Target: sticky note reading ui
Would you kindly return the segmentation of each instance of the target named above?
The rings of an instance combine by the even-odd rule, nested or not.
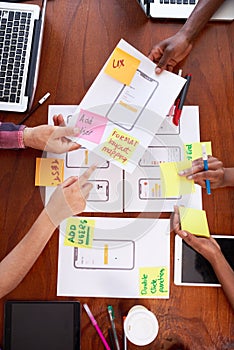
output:
[[[79,138],[88,140],[97,144],[99,144],[106,127],[107,122],[107,118],[104,117],[95,113],[85,110],[81,109],[79,114],[77,118],[75,126],[79,128],[80,132],[78,136]]]
[[[180,218],[181,222],[181,226],[182,230],[188,231],[193,234],[199,236],[209,237],[210,235],[207,219],[205,210],[192,209],[192,208],[179,207]]]
[[[117,47],[113,52],[108,62],[104,72],[113,78],[117,80],[126,85],[130,85],[130,84],[137,69],[140,63],[140,60],[129,54],[121,49]]]
[[[207,155],[212,155],[212,153],[211,142],[209,141],[207,142],[202,142],[188,143],[184,145],[185,149],[185,158],[186,158],[193,161],[194,160],[202,157],[202,144],[205,144],[206,148],[206,151]]]
[[[72,217],[68,219],[67,218],[67,222],[66,229],[64,243],[65,246],[79,247],[86,248],[92,248],[94,232],[95,225],[95,221],[93,220],[89,220],[86,218],[78,218]]]
[[[169,297],[169,286],[168,269],[165,265],[161,267],[144,267],[139,269],[139,295],[142,297]]]
[[[35,185],[36,186],[56,186],[63,182],[64,180],[64,160],[62,159],[46,158],[37,158],[36,161]]]
[[[179,172],[192,166],[192,162],[187,160],[179,162],[170,162],[160,163],[160,170],[162,185],[162,196],[166,198],[177,197],[181,195],[190,193],[195,192],[195,188],[194,181],[178,175]]]

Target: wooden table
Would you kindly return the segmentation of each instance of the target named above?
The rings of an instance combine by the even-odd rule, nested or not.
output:
[[[39,79],[35,102],[41,98],[48,90],[51,94],[50,99],[28,120],[27,125],[32,126],[47,123],[47,104],[78,104],[121,37],[147,55],[153,45],[159,41],[172,35],[181,27],[184,21],[157,21],[147,19],[135,0],[56,0],[48,2],[45,31]],[[174,233],[171,237],[171,287],[169,300],[150,300],[83,298],[78,299],[89,304],[106,337],[109,324],[109,319],[106,311],[107,305],[111,302],[115,310],[117,331],[122,340],[122,332],[121,317],[135,304],[140,303],[146,306],[155,313],[159,321],[160,329],[157,339],[151,344],[141,349],[172,349],[211,350],[234,349],[234,314],[225,297],[221,288],[194,287],[178,287],[173,284],[173,252]],[[212,141],[214,155],[221,159],[226,166],[234,166],[233,145],[234,125],[233,121],[234,101],[233,71],[234,63],[234,23],[211,22],[198,38],[192,52],[182,66],[184,74],[191,73],[193,77],[186,103],[190,105],[200,105],[200,117],[201,139]],[[19,241],[29,229],[43,207],[40,191],[34,185],[35,158],[42,155],[40,151],[28,149],[19,151],[1,150],[0,155],[0,260],[4,257]],[[57,260],[58,246],[58,233],[56,231],[43,253],[21,284],[0,302],[0,326],[2,331],[3,321],[3,305],[7,299],[36,300],[72,300],[68,298],[56,297]],[[230,189],[215,190],[210,197],[203,193],[203,204],[207,214],[211,232],[215,234],[233,234],[234,218],[233,214],[234,192]],[[82,321],[82,349],[87,350],[104,348],[85,312]],[[17,122],[22,116],[12,113],[1,113],[1,121]],[[137,349],[133,344],[129,344],[129,349]],[[0,343],[2,343],[2,332],[0,332]]]

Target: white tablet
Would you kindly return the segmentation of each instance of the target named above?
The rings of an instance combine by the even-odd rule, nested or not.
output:
[[[174,282],[176,285],[199,286],[210,286],[215,287],[220,286],[219,282],[214,272],[212,267],[208,261],[201,255],[194,250],[189,246],[177,235],[175,237],[175,244],[174,267]],[[234,271],[234,236],[212,235],[216,240],[220,246],[223,253],[228,262]]]

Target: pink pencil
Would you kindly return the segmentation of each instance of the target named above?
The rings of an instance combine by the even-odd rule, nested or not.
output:
[[[101,339],[104,345],[107,350],[111,350],[110,347],[106,341],[106,340],[97,323],[87,304],[84,304],[83,306],[87,314],[90,319],[91,322],[99,335],[99,336]]]

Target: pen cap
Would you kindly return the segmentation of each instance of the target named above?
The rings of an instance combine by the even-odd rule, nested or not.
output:
[[[140,305],[137,305],[132,308],[129,311],[124,323],[124,328],[125,334],[129,341],[138,346],[143,346],[151,343],[156,337],[158,333],[159,328],[157,319],[155,315],[145,307]]]

